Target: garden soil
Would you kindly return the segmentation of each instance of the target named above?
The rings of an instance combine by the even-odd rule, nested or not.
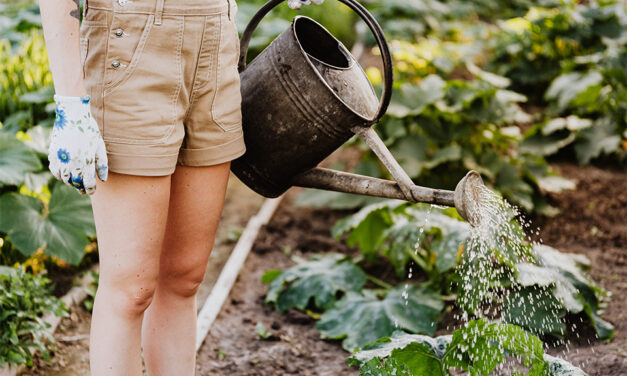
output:
[[[340,348],[339,341],[322,341],[315,327],[315,320],[292,309],[284,316],[263,303],[267,289],[259,280],[266,270],[284,268],[294,264],[291,258],[295,256],[306,257],[317,252],[332,252],[355,253],[356,251],[330,237],[330,227],[347,213],[299,208],[292,206],[293,191],[284,201],[272,220],[261,232],[227,302],[220,313],[198,355],[197,375],[228,375],[232,376],[261,375],[358,375],[357,370],[346,367],[345,361],[349,354]],[[601,317],[613,323],[617,331],[614,339],[608,343],[598,340],[591,330],[580,330],[580,338],[569,338],[569,345],[551,349],[548,353],[565,358],[580,366],[591,376],[627,376],[627,174],[593,167],[584,167],[567,164],[553,166],[565,176],[577,182],[577,189],[550,196],[551,203],[563,212],[555,218],[534,218],[532,222],[541,228],[540,236],[545,244],[553,246],[564,252],[585,254],[591,261],[590,274],[599,285],[611,291],[613,295],[607,310]],[[254,329],[259,322],[272,334],[268,340],[259,339]],[[456,323],[447,321],[438,328],[438,334],[449,333]]]

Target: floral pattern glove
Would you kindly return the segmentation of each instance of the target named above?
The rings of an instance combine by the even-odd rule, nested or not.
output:
[[[318,5],[322,4],[325,0],[288,0],[288,6],[292,9],[296,10],[300,9],[303,5],[310,5],[312,2]]]
[[[79,97],[55,96],[56,108],[56,117],[51,135],[51,139],[48,153],[49,169],[56,178],[73,187],[82,194],[94,194],[96,187],[96,177],[99,177],[102,181],[106,181],[108,173],[108,161],[104,142],[95,119],[91,116],[89,96]]]

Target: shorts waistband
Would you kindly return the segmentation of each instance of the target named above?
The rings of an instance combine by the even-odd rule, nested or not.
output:
[[[86,9],[97,9],[113,11],[119,13],[157,14],[170,15],[208,15],[220,13],[227,11],[231,2],[236,0],[86,0]]]

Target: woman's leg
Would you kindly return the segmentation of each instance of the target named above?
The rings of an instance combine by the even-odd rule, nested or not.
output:
[[[99,248],[100,264],[100,278],[93,311],[90,341],[90,367],[92,376],[113,375],[141,376],[142,372],[140,339],[143,313],[150,303],[156,288],[159,269],[159,255],[161,251],[167,219],[170,191],[170,177],[144,177],[118,174],[110,172],[107,182],[99,182],[96,193],[92,197],[92,203],[96,224]]]
[[[158,284],[152,303],[146,312],[143,327],[143,337],[144,359],[149,376],[173,375],[192,376],[195,372],[195,342],[197,310],[196,303],[196,294],[199,286],[203,280],[210,253],[213,247],[217,227],[221,216],[229,173],[230,163],[207,167],[190,167],[178,166],[172,177],[170,201],[166,232],[161,255]]]

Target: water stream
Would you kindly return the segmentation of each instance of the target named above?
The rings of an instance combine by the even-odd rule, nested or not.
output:
[[[543,287],[536,285],[524,287],[517,282],[516,267],[522,264],[536,264],[533,249],[539,243],[532,241],[530,234],[539,237],[539,228],[532,229],[530,222],[525,219],[519,211],[499,195],[482,185],[477,188],[478,201],[482,203],[479,207],[480,224],[470,228],[469,236],[463,246],[462,260],[457,270],[459,277],[457,289],[457,305],[461,313],[454,316],[459,326],[465,326],[470,320],[481,319],[517,324],[536,334],[548,333],[563,334],[556,324],[563,315],[563,306],[554,296],[550,286]],[[514,361],[501,364],[498,373],[512,374],[520,364]],[[420,230],[420,235],[415,248],[417,253],[433,207],[431,206]],[[414,275],[414,266],[410,264],[408,276],[410,280]],[[560,343],[565,345],[564,357],[569,347],[562,339]],[[407,294],[402,295],[407,300]]]

